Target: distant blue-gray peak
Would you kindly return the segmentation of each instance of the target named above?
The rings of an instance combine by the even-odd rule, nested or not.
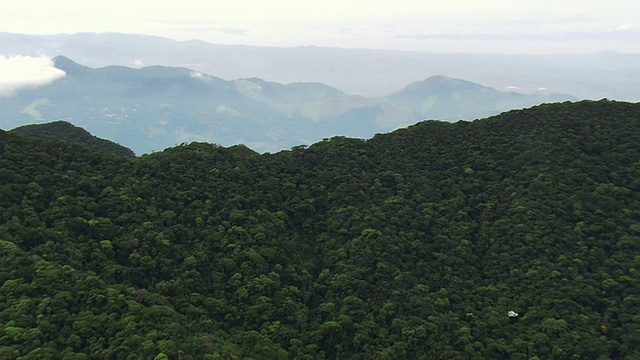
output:
[[[435,75],[437,76],[432,76],[422,81],[418,81],[411,84],[401,91],[431,91],[438,90],[442,91],[449,90],[457,90],[476,91],[484,89],[492,89],[479,84],[464,80],[452,78],[444,75]]]
[[[55,67],[59,69],[64,71],[68,76],[77,76],[82,74],[86,74],[90,73],[92,69],[88,67],[80,65],[67,57],[63,56],[58,56],[53,59],[53,63]]]
[[[541,95],[534,95],[511,92],[504,92],[469,81],[439,75],[430,77],[422,81],[415,82],[385,98],[390,102],[397,106],[413,111],[419,118],[430,119],[452,120],[465,119],[469,120],[492,115],[508,110],[528,107],[545,102],[553,102],[575,100],[572,96],[563,94]]]

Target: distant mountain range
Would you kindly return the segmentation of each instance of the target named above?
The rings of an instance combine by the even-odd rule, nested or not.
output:
[[[96,68],[113,65],[140,67],[155,65],[183,67],[214,75],[228,80],[255,77],[278,83],[307,82],[320,82],[340,89],[349,94],[369,97],[386,95],[401,88],[414,81],[442,74],[475,82],[502,91],[515,91],[530,94],[568,93],[578,98],[593,99],[605,98],[630,101],[640,101],[640,54],[607,52],[578,54],[498,54],[464,53],[421,52],[363,49],[328,48],[311,46],[291,47],[269,47],[213,44],[202,41],[179,41],[155,36],[114,33],[86,33],[47,35],[31,35],[0,32],[0,55],[67,56],[86,66]]]
[[[499,113],[510,109],[527,107],[541,103],[574,100],[570,95],[530,95],[499,91],[467,81],[438,76],[415,83],[387,97],[376,98],[348,95],[340,90],[321,83],[301,83],[281,84],[256,78],[249,78],[230,81],[186,68],[155,66],[137,69],[123,66],[111,66],[95,69],[80,65],[68,58],[60,56],[54,59],[55,67],[65,72],[67,76],[46,86],[22,91],[8,98],[0,98],[3,116],[0,126],[6,129],[26,124],[65,120],[100,136],[127,146],[139,154],[159,150],[184,142],[205,141],[227,146],[241,143],[258,151],[275,151],[302,144],[309,144],[330,136],[368,137],[412,124],[422,119],[469,120]]]

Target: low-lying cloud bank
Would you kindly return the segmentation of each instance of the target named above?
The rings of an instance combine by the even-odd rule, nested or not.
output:
[[[52,60],[46,57],[34,57],[18,55],[9,57],[0,55],[0,97],[9,97],[22,89],[35,88],[52,83],[54,81],[66,76],[65,72],[55,67]]]

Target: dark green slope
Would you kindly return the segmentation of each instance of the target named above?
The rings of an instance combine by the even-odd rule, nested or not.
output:
[[[0,133],[0,225],[0,319],[0,358],[76,357],[152,359],[162,352],[170,358],[214,358],[497,359],[639,358],[640,354],[640,287],[637,279],[640,226],[640,104],[600,101],[544,105],[473,122],[448,123],[431,121],[365,141],[339,137],[290,151],[261,155],[243,146],[226,148],[197,142],[132,159],[71,145]],[[510,319],[509,310],[520,314]]]
[[[9,132],[29,136],[48,138],[57,138],[72,142],[77,143],[104,150],[104,151],[118,155],[131,157],[135,156],[133,151],[123,146],[108,140],[102,139],[94,136],[82,128],[75,126],[65,121],[56,121],[51,123],[27,125],[15,128]]]

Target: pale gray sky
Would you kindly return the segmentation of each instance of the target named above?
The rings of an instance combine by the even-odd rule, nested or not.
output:
[[[226,0],[222,1],[186,0],[177,1],[119,0],[100,1],[80,0],[21,0],[3,1],[0,7],[0,32],[43,34],[87,32],[118,32],[160,35],[179,40],[198,39],[214,43],[280,46],[310,45],[336,47],[416,50],[420,51],[530,53],[616,51],[640,54],[640,3],[635,0],[518,0],[514,1],[492,0],[335,0],[309,1],[281,0]]]

